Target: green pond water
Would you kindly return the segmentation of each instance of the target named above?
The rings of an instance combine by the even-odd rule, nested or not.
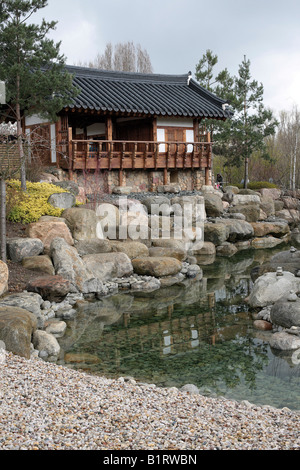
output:
[[[253,317],[245,301],[253,286],[250,274],[253,269],[280,250],[243,251],[231,258],[216,258],[215,262],[199,261],[203,270],[203,279],[145,294],[122,293],[96,302],[89,302],[79,308],[76,317],[68,323],[67,334],[59,340],[62,350],[60,362],[69,367],[81,369],[90,373],[108,377],[132,377],[138,381],[152,383],[162,387],[180,387],[186,384],[195,384],[199,389],[201,394],[213,397],[221,396],[239,401],[244,400],[260,405],[270,405],[278,408],[287,407],[294,410],[300,410],[300,366],[293,358],[291,352],[280,352],[269,347],[270,332],[259,331],[253,328]]]

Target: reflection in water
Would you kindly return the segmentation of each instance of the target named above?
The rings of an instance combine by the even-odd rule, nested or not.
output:
[[[131,376],[138,380],[166,387],[175,386],[180,387],[189,382],[199,387],[200,393],[212,396],[221,395],[231,399],[242,400],[279,407],[287,406],[292,409],[300,409],[299,387],[300,383],[300,366],[293,364],[289,355],[271,351],[268,342],[269,332],[259,332],[253,329],[253,320],[244,299],[249,295],[252,285],[250,274],[252,268],[274,254],[275,250],[264,253],[260,250],[258,257],[256,252],[242,252],[231,258],[217,258],[213,264],[201,266],[204,274],[202,281],[192,281],[150,293],[121,294],[95,302],[85,302],[79,307],[75,319],[69,322],[66,336],[59,340],[63,352],[61,361],[68,366],[83,369],[95,374],[104,375],[108,377]]]

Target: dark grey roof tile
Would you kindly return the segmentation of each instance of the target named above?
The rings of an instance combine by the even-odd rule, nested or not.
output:
[[[74,75],[74,83],[81,90],[78,96],[70,103],[70,107],[89,109],[94,110],[116,112],[139,113],[147,115],[176,116],[203,117],[219,118],[223,119],[231,116],[230,112],[222,108],[225,101],[206,90],[193,80],[188,80],[188,75],[167,75],[115,72],[72,66],[67,66],[67,70]]]

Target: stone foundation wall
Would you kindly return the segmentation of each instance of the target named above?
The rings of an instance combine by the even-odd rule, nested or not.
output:
[[[202,170],[169,170],[167,174],[167,182],[164,181],[164,170],[153,171],[141,170],[123,170],[123,186],[132,188],[132,192],[156,192],[158,187],[165,184],[176,183],[180,185],[182,191],[200,190],[205,183],[205,172]],[[111,194],[114,188],[119,186],[119,170],[112,170],[110,171],[103,171],[95,172],[91,171],[86,173],[82,172],[74,172],[73,179],[77,184],[85,189],[86,194],[94,194],[107,193]],[[64,179],[68,180],[68,174],[66,171]]]

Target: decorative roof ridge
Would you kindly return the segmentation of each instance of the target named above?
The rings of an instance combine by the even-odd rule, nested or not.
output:
[[[121,81],[125,80],[139,82],[144,82],[167,83],[165,82],[174,83],[187,83],[189,73],[181,75],[161,74],[150,73],[128,72],[123,72],[106,70],[86,67],[66,65],[66,71],[76,76],[82,76],[91,78],[115,80],[117,81]]]

